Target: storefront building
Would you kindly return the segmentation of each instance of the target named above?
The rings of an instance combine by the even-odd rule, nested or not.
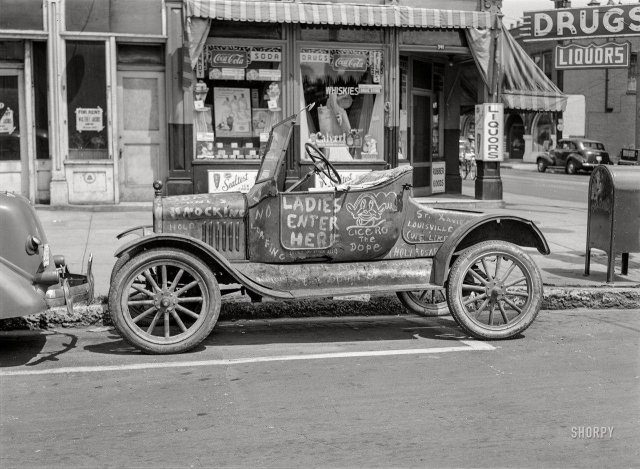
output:
[[[414,171],[413,191],[417,195],[462,191],[458,164],[461,117],[478,103],[506,101],[505,75],[495,66],[501,29],[500,0],[456,0],[448,2],[449,11],[436,8],[443,3],[435,0],[328,2],[225,0],[102,0],[0,0],[0,106],[0,189],[21,192],[35,202],[54,204],[117,204],[124,201],[149,201],[153,196],[152,181],[164,180],[167,195],[245,190],[254,182],[270,125],[314,102],[314,110],[301,114],[288,155],[286,187],[311,168],[304,144],[313,143],[324,151],[346,181],[367,171],[410,164]],[[478,197],[502,198],[498,162],[481,167]],[[313,184],[318,187],[328,183],[318,178]]]
[[[58,205],[95,203],[112,204],[122,201],[148,199],[148,188],[154,179],[165,174],[167,161],[165,64],[166,22],[164,4],[156,0],[138,0],[127,2],[112,0],[95,2],[83,0],[0,0],[0,189],[21,193],[34,202]]]

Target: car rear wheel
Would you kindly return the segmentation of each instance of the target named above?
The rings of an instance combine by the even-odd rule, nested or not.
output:
[[[567,163],[566,168],[566,173],[572,175],[577,173],[578,168],[577,163],[573,160],[571,160]]]
[[[450,311],[460,326],[473,337],[490,340],[511,338],[525,330],[533,322],[541,307],[543,287],[540,272],[533,260],[519,247],[511,243],[500,241],[488,241],[474,245],[463,252],[454,263],[450,271],[447,292]]]
[[[397,296],[401,302],[410,312],[426,317],[444,316],[450,314],[446,298],[446,289],[429,289],[431,290],[411,291],[397,292]]]
[[[547,165],[545,161],[541,159],[540,158],[537,162],[537,168],[538,172],[544,173],[546,171],[547,167]]]
[[[149,353],[164,354],[184,352],[196,346],[210,334],[218,319],[221,302],[221,296],[217,281],[208,266],[188,252],[176,249],[153,249],[133,257],[120,268],[115,275],[110,289],[109,300],[110,314],[114,324],[125,340],[137,348]]]

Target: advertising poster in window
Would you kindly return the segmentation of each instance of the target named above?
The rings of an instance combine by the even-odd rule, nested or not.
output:
[[[214,101],[215,133],[220,137],[251,137],[251,115],[250,92],[250,88],[236,88],[216,87],[214,90]]]
[[[383,54],[381,50],[337,49],[315,49],[305,48],[300,50],[300,61],[303,95],[307,105],[313,102],[317,105],[306,117],[308,134],[302,140],[319,146],[331,161],[378,160],[383,157],[379,150],[382,144],[384,113],[383,82]]]

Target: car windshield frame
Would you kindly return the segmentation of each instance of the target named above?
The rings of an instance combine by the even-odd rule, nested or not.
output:
[[[297,116],[296,114],[272,126],[267,143],[256,178],[256,184],[262,182],[274,180],[277,178],[279,169],[281,165],[282,159],[286,153]]]

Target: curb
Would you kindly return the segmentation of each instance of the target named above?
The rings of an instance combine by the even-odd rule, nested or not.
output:
[[[395,295],[371,296],[363,295],[354,299],[320,299],[316,298],[300,300],[268,301],[260,303],[251,303],[247,297],[236,297],[223,301],[219,321],[255,320],[284,318],[297,318],[301,320],[312,318],[368,317],[384,315],[388,316],[390,312],[397,312],[397,316],[413,316],[401,304]],[[640,309],[640,288],[620,288],[606,287],[600,288],[546,287],[541,310],[594,309]],[[99,302],[88,305],[78,305],[70,316],[65,307],[53,308],[42,313],[29,316],[0,320],[0,330],[48,329],[58,327],[112,326],[107,305]]]

